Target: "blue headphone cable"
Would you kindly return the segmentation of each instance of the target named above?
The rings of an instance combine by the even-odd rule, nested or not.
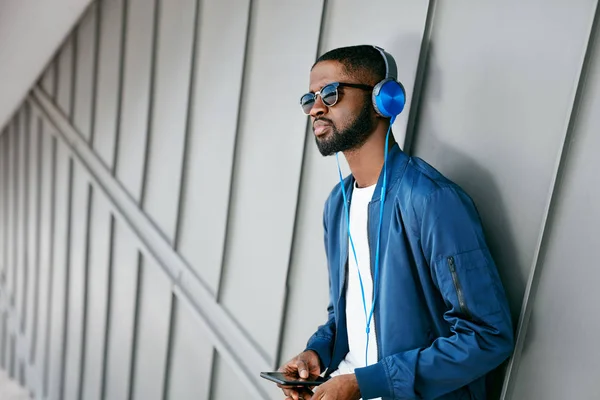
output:
[[[389,137],[392,125],[395,120],[395,116],[391,117],[385,140],[383,174],[380,199],[380,204],[378,228],[376,249],[375,254],[375,264],[373,282],[373,299],[370,311],[367,315],[366,302],[363,283],[360,271],[358,267],[358,262],[354,242],[351,236],[348,201],[346,191],[344,186],[342,173],[339,161],[339,153],[336,153],[336,158],[343,198],[349,239],[353,254],[356,263],[359,280],[366,323],[366,338],[365,361],[365,366],[368,366],[368,355],[370,326],[377,298],[377,292],[379,275],[380,247],[380,241],[384,207],[387,184],[387,164],[389,141]]]

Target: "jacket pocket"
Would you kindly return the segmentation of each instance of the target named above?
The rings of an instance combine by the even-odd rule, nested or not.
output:
[[[504,311],[505,304],[502,287],[492,259],[486,249],[477,249],[471,251],[442,256],[436,264],[438,285],[447,305],[462,315],[468,320],[480,320],[489,315]]]
[[[453,256],[447,257],[447,262],[450,272],[458,300],[459,306],[462,313],[469,319],[471,319],[471,314],[468,307],[466,302],[465,297],[456,268],[455,260]]]

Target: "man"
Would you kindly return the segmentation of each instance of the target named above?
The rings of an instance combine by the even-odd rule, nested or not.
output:
[[[513,330],[505,293],[488,249],[475,205],[459,187],[422,160],[406,156],[390,136],[387,159],[385,149],[391,123],[373,104],[372,88],[395,69],[394,60],[381,49],[371,46],[353,46],[333,50],[321,56],[313,66],[310,75],[310,91],[301,100],[304,111],[310,116],[318,148],[325,157],[342,151],[351,169],[351,175],[333,189],[324,206],[325,245],[329,271],[330,301],[327,320],[310,339],[305,350],[282,367],[282,371],[304,378],[326,372],[330,379],[312,392],[298,388],[282,387],[289,399],[414,399],[486,399],[485,376],[508,358],[513,348]]]

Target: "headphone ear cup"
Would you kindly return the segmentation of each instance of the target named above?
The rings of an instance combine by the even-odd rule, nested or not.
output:
[[[379,82],[374,88],[372,94],[372,102],[377,113],[383,117],[388,118],[394,117],[400,114],[405,106],[406,98],[405,90],[401,83],[392,78],[388,78]]]

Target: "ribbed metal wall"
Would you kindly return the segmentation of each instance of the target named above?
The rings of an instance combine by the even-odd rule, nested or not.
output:
[[[412,0],[283,2],[274,0],[103,0],[91,5],[0,137],[0,365],[29,388],[36,399],[194,399],[281,398],[280,391],[257,375],[273,368],[303,349],[306,339],[326,317],[327,281],[321,222],[323,202],[337,179],[334,160],[320,157],[306,119],[297,106],[298,95],[307,90],[309,69],[318,54],[340,45],[378,43],[397,57],[400,78],[409,92],[409,105],[394,126],[396,136],[407,152],[425,158],[472,194],[481,213],[519,329],[518,349],[508,366],[503,395],[507,399],[597,398],[599,392],[593,380],[600,368],[591,345],[600,328],[593,314],[598,276],[593,249],[600,245],[596,149],[600,121],[594,111],[600,98],[599,53],[595,20],[597,1],[506,1],[499,3]]]

